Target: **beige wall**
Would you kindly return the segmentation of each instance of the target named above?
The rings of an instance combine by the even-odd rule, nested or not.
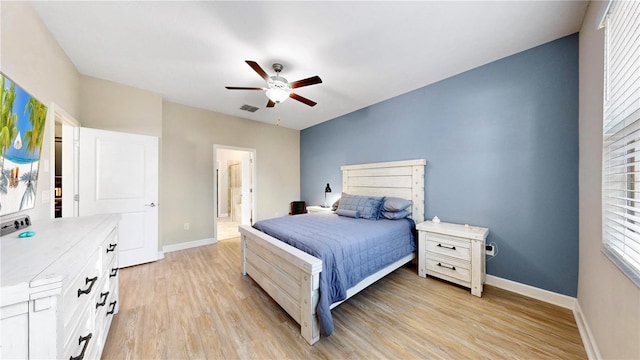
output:
[[[579,44],[580,86],[579,128],[580,162],[579,166],[580,238],[578,301],[601,356],[605,359],[640,359],[640,290],[601,253],[601,187],[603,90],[603,65],[604,31],[597,29],[603,9],[604,2],[592,2],[589,6],[580,34]]]
[[[164,182],[162,209],[160,221],[165,245],[188,241],[207,239],[213,238],[214,216],[213,189],[214,179],[213,144],[256,149],[256,207],[255,212],[256,220],[287,214],[289,202],[300,197],[299,131],[288,129],[168,102],[165,102],[163,112],[163,146],[162,150],[163,166],[161,177]],[[186,222],[190,223],[190,230],[184,230],[182,225]]]
[[[46,104],[54,102],[71,115],[77,117],[79,110],[79,73],[42,22],[36,12],[27,2],[17,1],[1,1],[0,8],[2,12],[1,19],[0,65],[3,72],[28,92],[39,100]]]
[[[44,25],[35,11],[27,2],[0,1],[0,70],[8,77],[37,99],[48,105],[54,102],[71,115],[77,117],[79,112],[79,87],[80,75],[66,55]],[[42,203],[42,191],[50,192],[53,173],[52,165],[49,161],[52,150],[52,127],[48,124],[44,135],[40,166],[35,208],[21,213],[30,215],[34,221],[51,217],[51,202]],[[11,218],[19,214],[12,214],[3,218]]]
[[[80,116],[82,124],[85,127],[147,135],[162,138],[162,96],[152,92],[88,76],[82,75],[80,85]]]

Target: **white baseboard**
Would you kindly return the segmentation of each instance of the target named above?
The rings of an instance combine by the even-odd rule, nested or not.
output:
[[[575,320],[588,357],[588,359],[592,360],[601,359],[600,353],[592,333],[584,315],[578,302],[576,300],[576,305],[573,310]]]
[[[485,284],[497,287],[539,300],[572,310],[574,309],[577,302],[576,298],[534,287],[502,278],[490,275],[486,275]]]
[[[217,242],[215,238],[208,238],[206,239],[196,240],[192,241],[173,244],[163,246],[163,253],[166,253],[176,251],[183,250],[195,247],[213,244]]]

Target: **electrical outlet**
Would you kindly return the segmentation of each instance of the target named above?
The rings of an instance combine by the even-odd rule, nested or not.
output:
[[[485,254],[489,256],[494,256],[495,254],[495,247],[493,245],[489,244],[485,246]]]
[[[190,228],[190,223],[184,223],[184,230],[189,230]]]

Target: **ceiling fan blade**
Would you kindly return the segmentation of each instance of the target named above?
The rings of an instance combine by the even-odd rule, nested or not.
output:
[[[246,59],[246,63],[255,71],[266,81],[270,80],[269,79],[269,77],[267,74],[260,66],[260,65],[253,61],[247,60]]]
[[[239,87],[227,86],[224,88],[231,90],[264,90],[263,88],[257,87]]]
[[[276,103],[271,100],[269,100],[266,107],[274,107]]]
[[[290,93],[289,97],[296,100],[301,102],[309,106],[315,106],[317,103],[313,101],[303,97],[294,93]]]
[[[317,84],[322,82],[321,78],[317,76],[312,77],[301,80],[295,81],[289,84],[292,89],[311,85]]]

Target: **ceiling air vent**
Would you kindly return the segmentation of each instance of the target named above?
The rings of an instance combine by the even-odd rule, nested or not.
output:
[[[250,112],[252,112],[252,113],[258,110],[260,108],[249,105],[246,104],[242,106],[241,105],[240,109],[243,110]]]

